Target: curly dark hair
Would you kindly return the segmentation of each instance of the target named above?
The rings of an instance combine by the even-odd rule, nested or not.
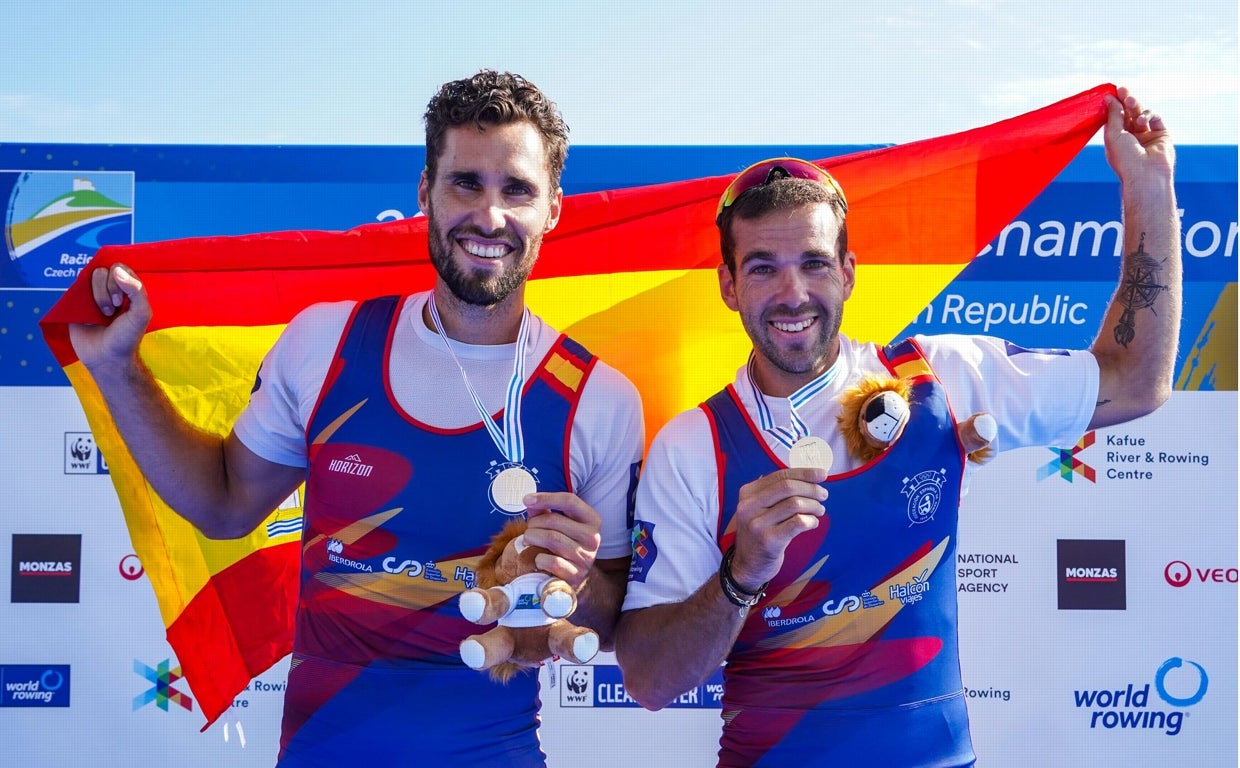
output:
[[[452,127],[471,124],[483,131],[487,125],[504,125],[521,121],[531,122],[543,137],[553,191],[558,188],[568,149],[568,128],[555,104],[534,84],[517,74],[484,69],[469,78],[445,83],[429,102],[424,117],[426,129],[426,170],[430,179],[434,179],[446,131]]]
[[[838,257],[842,265],[848,250],[848,241],[845,203],[836,193],[818,182],[794,177],[783,177],[751,188],[742,193],[733,204],[723,210],[716,221],[720,236],[720,244],[723,260],[731,273],[735,276],[736,260],[736,244],[732,226],[735,219],[752,220],[776,211],[792,210],[804,206],[822,203],[828,204],[839,219],[840,227],[836,245]]]

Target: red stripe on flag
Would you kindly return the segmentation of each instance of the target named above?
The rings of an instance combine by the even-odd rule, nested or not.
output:
[[[232,705],[234,696],[248,685],[252,679],[291,652],[300,563],[300,541],[259,549],[213,577],[195,596],[167,630],[167,640],[175,651],[183,672],[207,720],[204,730]]]

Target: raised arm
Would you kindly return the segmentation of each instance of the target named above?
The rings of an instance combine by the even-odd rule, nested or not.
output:
[[[128,268],[118,264],[108,269],[98,269],[91,275],[94,297],[103,315],[111,316],[120,311],[125,297],[130,304],[109,326],[71,325],[70,337],[78,357],[91,374],[106,403],[114,423],[148,482],[166,503],[209,538],[238,538],[250,532],[303,481],[304,469],[272,463],[251,452],[233,433],[223,438],[200,431],[181,418],[136,352],[152,316],[151,306],[142,283]]]
[[[1162,118],[1145,108],[1123,87],[1108,105],[1109,114],[1104,136],[1106,157],[1121,182],[1124,231],[1124,247],[1119,286],[1106,311],[1100,331],[1091,348],[1100,366],[1099,394],[1090,429],[1124,422],[1150,413],[1171,397],[1182,306],[1182,270],[1179,223],[1173,182],[1174,149]]]

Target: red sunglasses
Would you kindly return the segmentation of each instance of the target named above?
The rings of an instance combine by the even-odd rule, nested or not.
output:
[[[745,192],[755,187],[767,184],[777,179],[792,177],[805,179],[817,182],[825,186],[836,195],[847,213],[847,203],[843,190],[833,177],[825,170],[809,162],[794,158],[784,157],[764,160],[750,166],[739,173],[728,186],[720,198],[716,213],[716,218]]]

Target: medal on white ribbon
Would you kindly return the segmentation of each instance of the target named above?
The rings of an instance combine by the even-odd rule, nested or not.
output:
[[[497,425],[480,400],[444,331],[432,293],[427,302],[432,321],[449,354],[459,369],[466,388],[486,430],[508,465],[493,475],[488,491],[489,498],[494,507],[507,514],[519,514],[525,511],[524,496],[537,491],[536,480],[530,470],[523,466],[524,446],[521,424],[521,395],[525,380],[524,373],[530,314],[528,307],[524,309],[518,333],[512,374],[506,392],[505,406],[501,424]]]
[[[793,393],[788,398],[790,409],[790,427],[782,427],[775,424],[764,395],[758,387],[753,375],[754,358],[752,352],[747,365],[747,377],[757,406],[760,427],[789,450],[788,466],[792,468],[811,467],[829,471],[833,461],[833,453],[828,443],[822,438],[810,435],[808,429],[797,409],[803,407],[831,383],[838,371],[837,366],[833,365],[826,371]]]

